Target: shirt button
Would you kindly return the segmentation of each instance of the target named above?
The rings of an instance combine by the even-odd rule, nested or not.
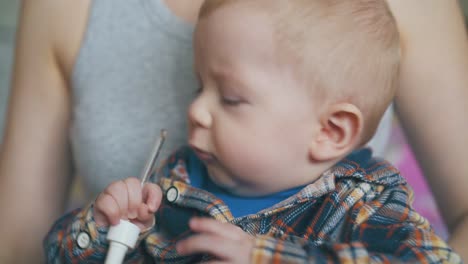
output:
[[[77,237],[77,244],[80,249],[85,249],[89,247],[90,245],[90,237],[88,233],[84,232],[80,232]]]
[[[285,233],[284,232],[283,230],[278,230],[277,235],[277,237],[283,237]]]
[[[170,203],[174,203],[178,198],[179,196],[179,192],[177,188],[173,186],[166,191],[166,198]]]

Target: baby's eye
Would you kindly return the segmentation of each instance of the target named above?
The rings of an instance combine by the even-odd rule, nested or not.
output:
[[[222,103],[223,104],[229,106],[236,106],[244,102],[242,99],[238,98],[222,97],[221,101]]]

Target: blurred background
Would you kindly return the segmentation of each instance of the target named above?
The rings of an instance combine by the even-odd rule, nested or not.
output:
[[[395,120],[391,140],[391,147],[387,154],[387,158],[395,164],[402,171],[403,175],[412,175],[408,180],[415,191],[415,200],[414,205],[419,212],[427,218],[432,224],[436,232],[443,237],[447,237],[447,232],[436,206],[429,189],[409,148],[405,141],[404,136],[399,128],[397,120]],[[4,122],[9,90],[15,38],[15,33],[17,22],[20,0],[0,0],[0,145],[3,132]],[[74,187],[74,201],[78,202],[81,198],[79,184]],[[461,0],[460,2],[464,10],[465,16],[468,16],[468,0]]]
[[[4,119],[9,87],[11,68],[11,64],[13,56],[13,49],[17,16],[19,5],[19,0],[0,0],[0,140],[2,137]]]

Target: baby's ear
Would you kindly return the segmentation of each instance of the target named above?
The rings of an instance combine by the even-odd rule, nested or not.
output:
[[[363,119],[362,112],[355,105],[347,103],[338,103],[331,106],[327,112],[324,112],[320,118],[320,127],[317,134],[314,137],[309,147],[309,152],[310,158],[316,161],[328,161],[343,156],[349,152],[360,143],[360,141],[363,125]]]

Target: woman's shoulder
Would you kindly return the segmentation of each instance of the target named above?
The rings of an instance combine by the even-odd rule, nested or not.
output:
[[[397,23],[402,39],[404,45],[419,46],[419,42],[426,41],[428,37],[435,37],[434,31],[436,28],[438,32],[442,30],[454,33],[450,31],[464,30],[463,15],[460,6],[459,1],[444,1],[436,0],[414,1],[391,0],[387,0],[388,5]],[[453,34],[453,36],[464,36],[464,34]]]
[[[23,34],[28,36],[30,45],[40,45],[45,49],[49,50],[55,61],[66,79],[70,75],[82,41],[86,28],[89,11],[91,7],[91,0],[82,0],[78,1],[70,0],[63,0],[59,1],[51,0],[41,0],[39,1],[23,1],[21,9],[20,31],[18,34]]]

